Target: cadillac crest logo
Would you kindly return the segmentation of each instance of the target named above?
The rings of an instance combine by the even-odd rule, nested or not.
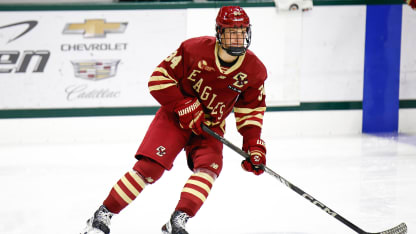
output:
[[[72,64],[74,68],[74,71],[75,77],[97,81],[97,80],[101,80],[103,79],[112,77],[116,75],[117,67],[120,61],[121,60],[84,60],[82,61],[71,61]]]

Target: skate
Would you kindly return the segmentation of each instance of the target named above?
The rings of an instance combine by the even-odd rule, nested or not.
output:
[[[185,226],[190,216],[185,213],[181,211],[175,211],[172,215],[169,221],[163,226],[162,227],[162,233],[165,234],[187,234],[189,233],[185,230]]]
[[[108,211],[106,207],[103,205],[101,205],[98,210],[94,213],[94,216],[87,220],[87,225],[83,232],[80,233],[83,234],[109,234],[110,232],[109,225],[110,227],[110,220],[114,214]]]

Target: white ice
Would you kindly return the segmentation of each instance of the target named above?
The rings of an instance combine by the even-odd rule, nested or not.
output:
[[[87,220],[101,203],[117,180],[135,164],[133,156],[153,116],[131,116],[125,117],[50,118],[30,119],[0,119],[0,234],[54,234],[79,233]],[[267,166],[348,220],[367,231],[376,232],[388,229],[402,222],[408,225],[409,233],[416,233],[416,138],[412,136],[399,136],[399,140],[389,137],[378,137],[367,134],[314,136],[278,136],[270,123],[262,136],[268,145]],[[288,188],[273,177],[267,174],[257,176],[244,172],[240,167],[241,156],[225,147],[223,172],[217,180],[207,200],[197,215],[188,222],[187,228],[191,234],[231,233],[250,234],[346,234],[355,232]],[[183,186],[191,172],[187,169],[185,156],[182,152],[178,157],[172,170],[166,172],[156,184],[148,186],[132,204],[112,219],[111,234],[156,234],[167,220],[175,207]],[[237,145],[241,145],[241,139],[235,129],[233,121],[228,121],[228,130],[226,138]]]

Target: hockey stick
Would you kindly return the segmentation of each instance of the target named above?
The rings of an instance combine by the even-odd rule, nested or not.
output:
[[[407,227],[405,223],[402,223],[388,230],[382,232],[372,233],[366,232],[337,213],[298,187],[294,185],[284,178],[272,170],[267,167],[268,166],[261,165],[261,167],[264,171],[277,179],[291,189],[324,211],[331,216],[335,218],[356,232],[360,234],[407,234]],[[202,124],[202,129],[209,134],[245,158],[251,157],[245,152],[206,126],[206,125]]]

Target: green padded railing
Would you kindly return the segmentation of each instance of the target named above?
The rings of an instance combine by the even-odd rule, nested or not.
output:
[[[53,10],[116,10],[147,9],[175,9],[198,8],[216,8],[225,5],[239,5],[243,7],[268,7],[266,6],[274,7],[275,5],[274,0],[259,0],[255,1],[241,0],[239,1],[209,1],[203,2],[181,1],[162,1],[164,2],[150,1],[124,2],[112,3],[77,3],[35,4],[29,4],[25,3],[21,4],[0,4],[0,11],[33,11],[46,10],[44,11]],[[402,4],[405,2],[401,0],[314,0],[313,2],[315,6],[331,5],[357,5],[380,4]]]

